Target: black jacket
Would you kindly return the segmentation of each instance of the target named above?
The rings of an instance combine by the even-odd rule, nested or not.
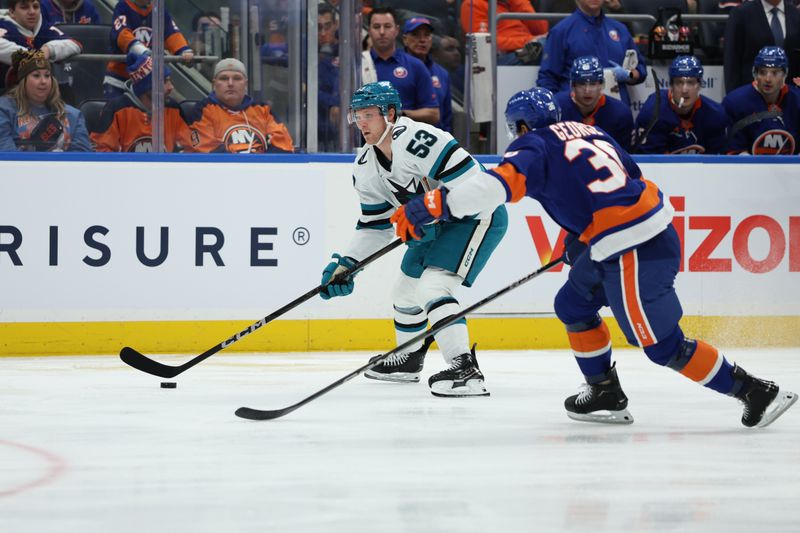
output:
[[[725,32],[724,61],[725,89],[727,93],[740,86],[752,82],[752,64],[761,47],[775,45],[767,16],[763,8],[761,0],[754,0],[745,3],[734,9],[730,13]],[[784,0],[786,23],[785,39],[783,47],[788,56],[789,68],[787,83],[791,83],[791,78],[800,75],[800,10],[789,0]]]

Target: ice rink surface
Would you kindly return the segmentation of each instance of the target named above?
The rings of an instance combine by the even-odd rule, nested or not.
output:
[[[275,409],[293,404],[366,363],[367,353],[218,355],[177,377],[178,389],[160,389],[160,379],[129,368],[115,357],[0,358],[0,533],[246,532],[579,532],[800,532],[800,404],[763,431],[740,426],[741,405],[653,364],[640,351],[616,351],[619,373],[636,423],[629,426],[596,425],[568,420],[562,406],[563,398],[575,392],[582,379],[569,351],[492,352],[479,349],[478,354],[491,398],[443,399],[430,395],[426,377],[445,366],[438,351],[430,352],[420,384],[389,384],[359,377],[281,419],[254,423],[232,415],[239,406]],[[755,351],[727,350],[726,355],[754,374],[800,393],[800,349]],[[159,357],[175,365],[191,357]]]

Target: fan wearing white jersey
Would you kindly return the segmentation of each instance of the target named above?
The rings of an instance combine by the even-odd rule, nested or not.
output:
[[[348,119],[359,128],[366,142],[357,155],[353,172],[354,186],[360,199],[361,213],[352,240],[343,254],[333,254],[333,261],[323,270],[322,285],[329,283],[321,294],[324,299],[349,295],[354,287],[353,276],[340,280],[335,276],[386,245],[395,236],[390,218],[398,208],[412,198],[439,187],[451,190],[472,179],[482,171],[481,166],[450,134],[431,125],[400,117],[401,104],[398,92],[388,81],[365,84],[352,95]],[[454,292],[460,285],[471,286],[505,233],[507,226],[507,215],[504,206],[467,217],[450,219],[445,223],[426,226],[421,241],[409,241],[392,294],[397,343],[402,343],[462,310]],[[439,331],[435,337],[449,368],[428,378],[433,395],[451,397],[488,395],[473,347],[470,351],[466,321],[462,319]],[[368,378],[398,382],[418,382],[427,350],[432,340],[411,347],[406,351],[390,356],[365,374]]]

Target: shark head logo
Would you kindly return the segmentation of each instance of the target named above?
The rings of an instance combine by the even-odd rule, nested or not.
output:
[[[413,179],[405,186],[399,185],[391,180],[387,180],[392,189],[392,193],[401,205],[407,203],[412,198],[425,192],[424,188],[421,183]]]

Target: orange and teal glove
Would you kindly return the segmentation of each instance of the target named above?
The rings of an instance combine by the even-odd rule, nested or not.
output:
[[[392,216],[390,220],[396,225],[396,235],[404,242],[412,238],[417,240],[421,239],[424,232],[423,226],[436,220],[445,221],[449,219],[450,214],[446,201],[447,190],[443,188],[437,188],[414,198],[399,208]]]

